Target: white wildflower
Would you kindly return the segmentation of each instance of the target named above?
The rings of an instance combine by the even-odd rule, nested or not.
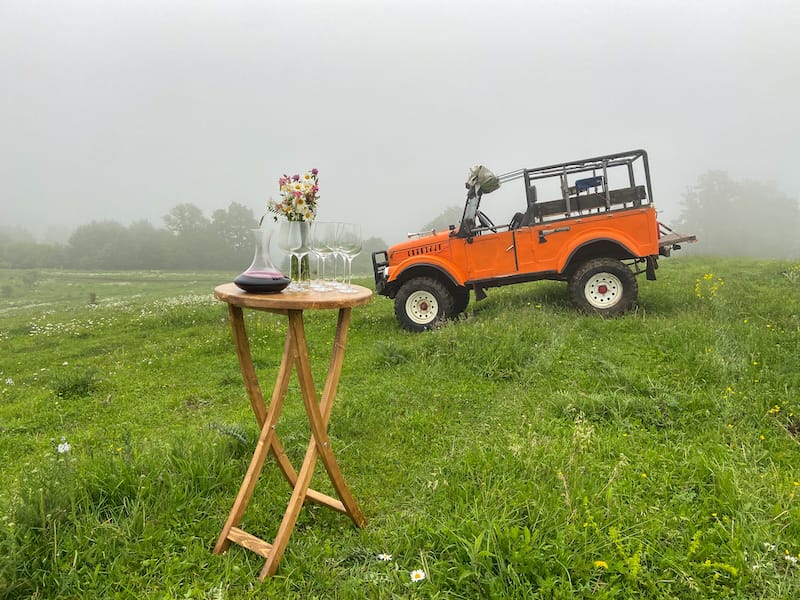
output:
[[[58,444],[57,450],[59,454],[64,454],[68,453],[71,449],[71,445],[68,443],[64,437],[61,438],[61,443]]]

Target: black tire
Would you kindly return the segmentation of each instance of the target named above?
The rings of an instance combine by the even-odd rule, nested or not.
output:
[[[634,274],[627,266],[617,259],[607,258],[598,258],[589,260],[578,267],[569,280],[569,292],[571,301],[582,311],[607,316],[620,316],[636,304],[638,296],[638,285]]]
[[[454,290],[453,297],[453,311],[451,316],[454,317],[464,312],[468,305],[469,304],[470,296],[469,288],[463,287],[459,287]]]
[[[453,297],[446,286],[438,280],[428,277],[418,277],[409,280],[401,285],[395,298],[395,315],[400,325],[408,331],[419,332],[433,328],[453,314]]]

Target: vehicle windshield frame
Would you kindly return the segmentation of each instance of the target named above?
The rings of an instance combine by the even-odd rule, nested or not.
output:
[[[463,214],[458,232],[458,237],[466,237],[471,234],[472,231],[475,226],[475,221],[479,207],[481,198],[480,195],[474,195],[467,197]]]

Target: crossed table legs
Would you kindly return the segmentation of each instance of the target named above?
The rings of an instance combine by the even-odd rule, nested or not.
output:
[[[289,327],[277,379],[268,410],[265,405],[253,364],[241,307],[228,304],[235,346],[251,404],[261,431],[253,456],[232,509],[219,537],[213,552],[219,554],[225,552],[232,541],[267,559],[258,579],[263,580],[275,573],[303,504],[307,499],[332,508],[349,516],[357,526],[364,527],[366,522],[346,483],[333,453],[327,429],[343,362],[351,311],[349,307],[339,309],[337,327],[329,366],[321,400],[318,401],[309,362],[302,310],[272,310],[288,316]],[[238,527],[247,508],[267,455],[271,450],[283,474],[294,490],[274,541],[271,545]],[[299,472],[295,471],[284,450],[276,431],[291,373],[296,369],[312,436]],[[322,460],[339,500],[309,488],[318,457]]]

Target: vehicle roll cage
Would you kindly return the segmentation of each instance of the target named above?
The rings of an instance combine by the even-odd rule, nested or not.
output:
[[[524,180],[527,205],[526,213],[519,215],[521,224],[529,225],[537,221],[542,222],[548,217],[568,216],[577,211],[582,212],[589,209],[606,210],[630,203],[634,206],[641,206],[643,200],[652,204],[653,198],[648,157],[645,150],[640,149],[532,168],[524,168],[498,175],[497,180],[501,185],[520,179]],[[560,180],[561,199],[538,202],[535,182],[556,177]],[[469,235],[483,195],[479,190],[477,194],[468,195],[462,220],[461,235]],[[609,186],[609,170],[621,168],[627,171],[628,187],[612,190]],[[644,185],[637,186],[636,177],[637,170],[644,173]],[[587,174],[582,178],[575,178],[581,174]]]

